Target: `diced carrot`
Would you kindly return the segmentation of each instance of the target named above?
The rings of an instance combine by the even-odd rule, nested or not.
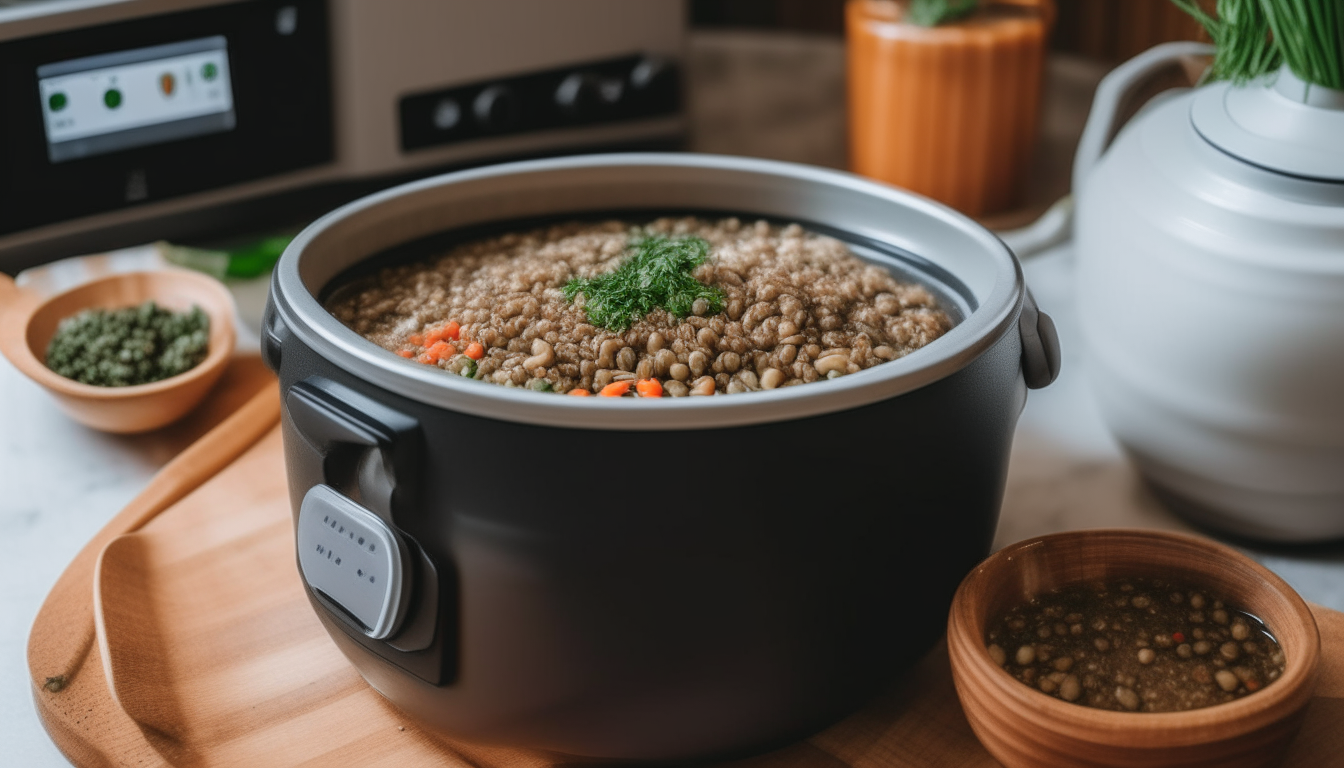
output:
[[[660,398],[663,394],[663,389],[660,383],[657,379],[650,378],[641,380],[636,385],[636,391],[641,397]]]
[[[627,393],[631,386],[632,382],[627,380],[610,383],[601,389],[599,395],[605,397],[619,397]]]
[[[411,358],[416,356],[414,350],[404,349],[397,352],[397,354],[404,358]]]
[[[421,354],[416,358],[419,363],[426,364],[434,364],[438,362],[438,357],[429,352],[426,352]]]
[[[433,354],[440,359],[444,359],[452,356],[456,354],[456,349],[444,341],[436,341],[426,352]]]
[[[424,337],[420,334],[413,334],[408,337],[408,343],[412,344],[416,346],[424,346]]]
[[[484,348],[480,343],[471,343],[467,348],[465,352],[466,356],[474,360],[479,360],[483,358],[485,353]]]
[[[448,323],[441,327],[428,331],[425,336],[425,344],[430,345],[445,339],[452,340],[458,340],[460,336],[460,325],[454,321]]]
[[[584,397],[590,396],[591,393],[587,390],[580,387],[570,390],[567,395]]]

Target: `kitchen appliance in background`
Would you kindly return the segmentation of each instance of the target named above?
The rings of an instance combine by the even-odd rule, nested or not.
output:
[[[1225,81],[1157,98],[1120,129],[1122,110],[1151,80],[1186,57],[1214,52],[1200,43],[1167,43],[1116,68],[1099,86],[1073,168],[1077,211],[1078,304],[1093,394],[1108,426],[1140,470],[1173,508],[1202,525],[1247,538],[1296,543],[1334,541],[1344,537],[1344,267],[1344,159],[1338,140],[1344,133],[1344,90],[1305,82],[1289,68],[1241,83]]]
[[[11,273],[52,258],[166,238],[206,238],[263,226],[298,223],[349,198],[428,171],[504,158],[596,149],[675,146],[686,131],[680,76],[686,17],[683,0],[491,0],[35,0],[0,9],[0,200],[0,269]]]

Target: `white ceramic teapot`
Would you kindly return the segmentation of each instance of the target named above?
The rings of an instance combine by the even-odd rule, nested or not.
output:
[[[1119,108],[1151,74],[1186,55],[1211,52],[1207,45],[1176,43],[1156,47],[1116,69],[1100,85],[1074,165],[1078,299],[1091,385],[1110,428],[1152,485],[1179,511],[1194,520],[1234,534],[1277,541],[1315,541],[1344,537],[1344,92],[1304,83],[1287,70],[1238,87],[1224,82],[1154,99],[1121,130],[1107,149]]]

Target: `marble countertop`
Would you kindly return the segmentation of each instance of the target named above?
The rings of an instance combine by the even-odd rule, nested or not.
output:
[[[101,434],[70,422],[42,390],[0,359],[0,528],[4,543],[0,566],[0,605],[6,618],[0,626],[0,736],[5,764],[35,768],[68,765],[39,724],[32,702],[25,657],[28,632],[39,606],[56,579],[81,546],[145,485],[154,472],[184,447],[159,434],[126,437]],[[1030,393],[1014,442],[996,547],[1042,533],[1089,527],[1126,526],[1185,530],[1189,526],[1166,510],[1146,488],[1105,429],[1081,372],[1088,351],[1079,337],[1072,291],[1074,260],[1067,243],[1026,261],[1027,278],[1040,304],[1058,323],[1064,352],[1063,372],[1051,387]],[[805,139],[776,138],[749,149],[733,143],[754,131],[732,120],[731,99],[712,89],[702,89],[693,106],[697,149],[732,151],[836,165],[843,160],[843,121],[820,107],[802,105],[799,119],[808,125]],[[786,51],[775,41],[702,35],[693,45],[693,80],[750,76],[751,60],[786,64],[823,81],[843,78],[841,48],[836,40],[794,41]],[[1282,576],[1309,600],[1344,611],[1344,546],[1246,551]],[[1059,152],[1071,152],[1070,138],[1080,126],[1077,114],[1048,104],[1043,142],[1059,144],[1047,153],[1057,165]],[[265,294],[264,279],[232,283],[246,328],[255,332]],[[1055,94],[1095,81],[1095,74],[1067,67],[1051,70]],[[827,85],[823,82],[806,89],[794,86],[756,94],[767,111]],[[1049,182],[1035,186],[1041,195],[1050,194]],[[833,82],[830,93],[843,91]]]

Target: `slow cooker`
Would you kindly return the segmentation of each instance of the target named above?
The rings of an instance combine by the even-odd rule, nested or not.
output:
[[[940,635],[955,586],[989,549],[997,521],[1011,439],[1028,387],[1046,386],[1059,370],[1054,325],[1034,306],[1013,253],[989,232],[946,206],[847,174],[779,162],[686,154],[615,154],[521,162],[455,173],[400,186],[349,204],[316,221],[293,241],[276,268],[262,337],[265,356],[282,381],[285,456],[295,518],[297,559],[312,606],[337,645],[369,683],[402,711],[451,737],[593,757],[676,762],[752,752],[804,736],[852,710],[922,655]],[[381,264],[428,254],[484,232],[576,219],[649,219],[680,211],[797,223],[847,240],[855,254],[933,289],[960,320],[945,336],[906,357],[831,381],[725,396],[652,400],[567,397],[470,381],[408,362],[355,334],[323,309],[323,298],[348,276]]]

